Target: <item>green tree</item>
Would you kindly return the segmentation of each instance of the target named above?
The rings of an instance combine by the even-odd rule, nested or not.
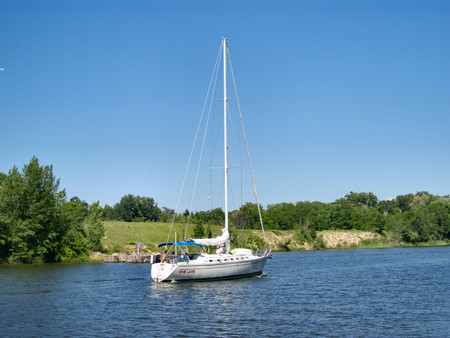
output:
[[[414,195],[412,194],[409,194],[405,195],[400,195],[396,197],[396,200],[399,208],[402,212],[406,212],[410,210],[412,210],[411,209],[410,205],[414,197]]]
[[[389,237],[394,244],[399,244],[403,239],[403,235],[405,227],[403,219],[403,214],[399,213],[395,213],[397,214],[388,214],[386,218],[386,233],[387,231]]]
[[[62,238],[61,245],[62,249],[58,260],[65,261],[70,261],[81,257],[88,256],[89,252],[88,248],[86,246],[86,234],[83,222],[86,217],[85,207],[79,199],[72,199],[64,205],[62,216],[63,222],[66,228],[64,237]]]
[[[147,197],[143,197],[137,196],[136,198],[136,202],[138,209],[138,216],[143,218],[146,221],[157,221],[160,219],[161,215],[161,211],[157,206],[153,198]]]
[[[157,206],[153,198],[136,196],[129,194],[122,197],[119,203],[114,206],[115,212],[119,218],[126,222],[137,221],[158,221],[161,217],[161,210]]]
[[[436,227],[436,239],[443,240],[450,240],[450,199],[444,200],[446,199],[439,199],[426,207],[426,212],[429,213]]]
[[[207,238],[211,238],[213,237],[212,232],[211,226],[209,223],[206,227],[206,236]]]
[[[0,187],[0,261],[6,261],[10,257],[12,250],[13,242],[13,238],[17,232],[17,228],[22,212],[23,207],[21,201],[21,197],[23,194],[24,186],[23,177],[17,168],[13,167],[9,172],[8,175],[3,175]]]
[[[105,230],[104,232],[104,227],[101,221],[102,215],[101,209],[98,202],[97,202],[90,205],[88,215],[86,219],[87,227],[86,233],[87,235],[87,248],[92,251],[102,251],[101,240],[104,236]]]
[[[70,202],[73,202],[81,206],[82,209],[81,210],[84,217],[85,217],[88,215],[89,205],[85,200],[81,201],[77,196],[73,196],[75,197],[70,198]]]
[[[280,204],[268,205],[266,213],[268,220],[269,228],[274,229],[287,230],[292,229],[301,221],[297,218],[296,211],[296,207],[291,203],[278,203]]]
[[[106,220],[119,220],[119,218],[114,208],[106,204],[103,208],[102,211],[103,219]]]
[[[130,194],[129,194],[122,197],[119,203],[115,204],[114,208],[117,214],[120,219],[126,222],[130,222],[137,217],[139,217],[139,210],[134,196]]]
[[[432,195],[431,195],[426,192],[419,192],[413,197],[411,203],[410,201],[410,205],[411,209],[415,209],[422,208],[426,206],[430,203],[432,199]]]
[[[199,220],[194,227],[193,232],[193,237],[196,238],[203,238],[205,235],[205,231],[203,226],[203,222],[200,220]]]
[[[207,223],[209,223],[208,222],[210,218],[210,213],[206,211],[198,211],[200,212],[195,212],[194,219],[197,224],[200,220],[202,223],[202,224]]]
[[[368,207],[372,207],[376,206],[378,202],[378,198],[372,192],[366,193],[367,192],[357,193],[356,193],[352,191],[344,197],[352,204],[357,205],[367,205]]]
[[[390,200],[384,200],[379,202],[377,206],[378,211],[383,214],[393,214],[399,212],[400,212],[397,201],[394,199]]]
[[[381,234],[386,230],[386,219],[385,215],[380,214],[377,209],[372,207],[368,209],[368,212],[364,220],[364,226],[362,230],[373,231],[378,233]]]
[[[212,210],[211,210],[209,214],[210,214],[210,220],[211,220],[213,224],[222,224],[224,223],[225,215],[224,211],[220,208],[216,208]]]
[[[305,218],[302,219],[302,224],[306,224],[306,229],[323,230],[330,229],[331,225],[331,214],[329,206],[324,203],[318,202],[314,202],[310,204],[309,211]]]
[[[162,210],[160,218],[163,222],[171,222],[175,214],[175,210],[174,209],[170,209],[166,207],[163,207]]]
[[[247,203],[239,210],[233,212],[232,222],[237,229],[259,229],[260,227],[259,214],[257,204],[251,203]],[[222,215],[222,220],[224,217]]]
[[[1,250],[4,260],[6,253],[11,261],[20,262],[44,261],[49,262],[57,260],[60,248],[60,244],[65,228],[61,221],[61,213],[65,198],[65,191],[59,192],[59,181],[54,177],[52,166],[40,166],[37,158],[33,157],[28,164],[24,166],[21,174],[15,166],[3,179],[0,191],[0,210],[2,229],[3,233],[0,239],[5,243],[6,248]]]
[[[352,204],[347,200],[339,200],[339,203],[334,205],[331,211],[331,224],[334,229],[342,229],[346,230],[355,229],[362,229],[363,225],[363,215],[362,210],[360,206],[356,206]]]
[[[224,223],[225,215],[224,211],[220,208],[215,208],[215,209],[208,211],[200,211],[193,214],[193,217],[195,221],[201,220],[204,224],[222,224]]]

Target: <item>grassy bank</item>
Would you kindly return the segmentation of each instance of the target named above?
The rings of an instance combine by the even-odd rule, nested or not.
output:
[[[299,235],[299,231],[293,230],[282,231],[278,230],[266,230],[266,237],[268,244],[275,251],[289,251],[337,249],[382,248],[408,246],[413,245],[391,240],[387,237],[370,232],[350,230],[346,231],[333,231],[329,230],[317,232],[315,238],[306,239]],[[105,235],[102,241],[102,245],[107,253],[120,252],[131,252],[135,250],[135,243],[140,242],[144,244],[144,251],[150,251],[154,252],[158,250],[157,245],[166,241],[171,225],[170,223],[156,222],[130,222],[104,221]],[[246,247],[255,250],[264,248],[264,244],[262,231],[252,230],[231,230],[231,238],[235,247]],[[184,224],[174,223],[169,241],[173,241],[175,231],[179,239],[183,238]],[[448,245],[444,240],[439,242],[421,243],[417,246],[425,246]],[[213,237],[220,234],[220,226],[212,226]],[[188,237],[192,236],[192,229],[188,233]]]
[[[167,241],[167,237],[170,230],[171,224],[162,222],[132,222],[106,221],[104,223],[105,232],[105,236],[102,241],[102,245],[105,249],[107,253],[134,251],[136,242],[141,242],[144,247],[144,251],[157,251],[157,244]],[[174,223],[169,241],[173,241],[175,231],[177,234],[177,239],[183,239],[185,225],[178,223]],[[212,227],[213,234],[220,231],[218,226],[216,227]]]

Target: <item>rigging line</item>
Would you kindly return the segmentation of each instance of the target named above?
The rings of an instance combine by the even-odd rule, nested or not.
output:
[[[242,156],[243,158],[242,153],[241,134],[238,132],[239,128],[234,124],[236,123],[234,117],[233,119],[235,113],[235,109],[233,109],[233,114],[231,113],[231,109],[229,109],[230,113],[230,119],[232,122],[232,126],[235,128],[237,136],[238,142],[239,156],[240,176],[240,203],[242,206],[243,196],[243,181]],[[229,107],[228,102],[227,103],[227,107]],[[231,59],[230,61],[230,66],[231,64]],[[236,96],[235,98],[232,99],[236,99]]]
[[[211,88],[213,82],[214,74],[218,68],[222,47],[220,47],[219,50],[214,67],[212,76],[211,77],[206,97],[204,102],[200,119],[196,132],[188,161],[183,180],[181,188],[174,213],[171,224],[168,234],[166,243],[168,243],[170,238],[174,223],[176,215],[179,205],[186,180],[192,157],[199,132],[202,120],[204,115],[205,109]]]
[[[219,131],[224,129],[223,128],[223,119],[217,119],[217,115],[216,106],[214,103],[212,107],[213,109],[212,116],[214,117],[212,121],[213,121],[213,125],[211,128],[212,132],[211,133],[211,146],[210,165],[211,169],[213,166],[213,161],[215,160],[215,156],[217,148],[219,136]],[[210,207],[212,211],[213,208],[213,182],[214,182],[212,174],[212,170],[210,170],[210,199],[211,203]]]
[[[235,81],[234,74],[231,62],[231,58],[228,50],[228,56],[233,83],[236,96],[236,100],[240,117],[243,135],[246,148],[247,156],[251,175],[253,186],[254,193],[257,206],[260,219],[260,222],[263,234],[265,244],[267,245],[263,222],[261,212],[261,210],[256,189],[253,172],[250,158],[249,153],[248,145],[245,132],[242,115],[239,102],[237,90]]]
[[[242,150],[242,139],[241,141],[242,136],[239,130],[240,130],[239,125],[239,121],[234,118],[238,115],[236,111],[236,106],[228,103],[231,99],[227,99],[226,106],[227,104],[227,113],[229,124],[228,123],[229,129],[229,134],[235,135],[237,140],[237,144],[232,144],[231,147],[235,147],[232,149],[239,149],[234,153],[238,154],[239,164],[232,166],[228,166],[228,168],[240,167],[240,206],[243,202],[243,174],[242,157],[243,159]],[[235,195],[232,195],[232,202],[235,203],[234,199]],[[233,100],[237,99],[234,96]],[[231,183],[229,186],[231,190]],[[230,142],[229,145],[230,148]],[[230,131],[231,128],[231,133]],[[237,182],[236,185],[237,187]]]
[[[213,171],[209,170],[209,193],[208,200],[210,205],[209,206],[209,210],[211,213],[213,204],[212,199],[213,190],[212,189],[212,183],[213,181],[212,172]],[[211,141],[210,141],[212,146],[211,148],[210,159],[209,164],[210,162],[210,168],[212,165],[214,149],[214,133],[211,133]],[[215,119],[213,118],[212,122],[212,126],[211,129],[214,130],[215,130]],[[213,106],[213,111],[212,115],[215,116],[215,106]]]
[[[209,110],[206,121],[205,129],[203,135],[202,143],[200,153],[200,155],[197,167],[193,190],[191,198],[190,205],[189,209],[192,210],[195,195],[196,191],[201,164],[203,156],[206,137],[211,114],[211,110]],[[186,226],[185,233],[185,237],[186,237],[190,219],[190,216],[188,216],[188,220]]]
[[[204,131],[203,135],[202,144],[200,152],[200,155],[197,167],[196,175],[192,194],[191,199],[189,210],[190,212],[188,217],[184,235],[185,239],[187,236],[187,232],[190,220],[190,217],[197,186],[200,169],[201,164],[203,156],[204,149],[207,133],[209,123],[211,115],[213,99],[215,92],[219,71],[219,67],[214,69],[213,76],[215,71],[214,86],[210,97],[210,101],[209,108]],[[221,59],[220,55],[220,51],[219,49],[218,63],[219,65]],[[208,93],[209,95],[209,90]]]
[[[249,199],[240,209],[236,214],[234,217],[235,218],[241,213],[246,206],[248,204],[249,204],[254,194],[253,192]]]
[[[212,113],[212,117],[213,115],[211,130],[212,130],[211,135],[211,146],[210,159],[209,164],[210,162],[210,169],[213,165],[213,162],[217,144],[218,144],[218,135],[219,135],[218,131],[221,125],[217,121],[216,115],[217,115],[216,109],[216,105],[215,104],[211,106],[213,110]],[[213,208],[213,176],[211,168],[209,171],[210,175],[210,186],[209,184],[210,192],[209,198],[210,202],[210,212]]]
[[[212,204],[213,206],[212,199],[212,170],[209,171],[210,175],[210,192],[208,198],[210,202],[210,211],[212,211]]]
[[[236,206],[236,204],[234,194],[233,185],[234,181],[232,177],[230,175],[229,177],[229,188],[228,186],[229,194],[229,200],[232,200],[230,201],[229,202],[230,210]]]

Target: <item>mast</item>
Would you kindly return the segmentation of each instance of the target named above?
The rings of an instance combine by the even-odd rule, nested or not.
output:
[[[228,228],[228,156],[227,133],[227,83],[226,64],[227,48],[226,37],[222,37],[223,57],[223,84],[224,98],[223,102],[224,106],[224,193],[224,197],[225,229],[226,233],[229,233]],[[227,254],[230,250],[230,243],[228,239],[225,247]]]

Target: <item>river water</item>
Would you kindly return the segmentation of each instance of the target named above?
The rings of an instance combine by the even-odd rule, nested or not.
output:
[[[0,266],[0,337],[46,336],[110,336],[114,337],[131,336],[143,337],[172,336],[244,336],[248,337],[313,336],[383,336],[450,337],[450,247],[434,247],[339,251],[275,253],[275,259],[267,261],[264,271],[266,276],[238,280],[217,282],[157,284],[150,280],[150,264],[114,264],[100,263]]]

